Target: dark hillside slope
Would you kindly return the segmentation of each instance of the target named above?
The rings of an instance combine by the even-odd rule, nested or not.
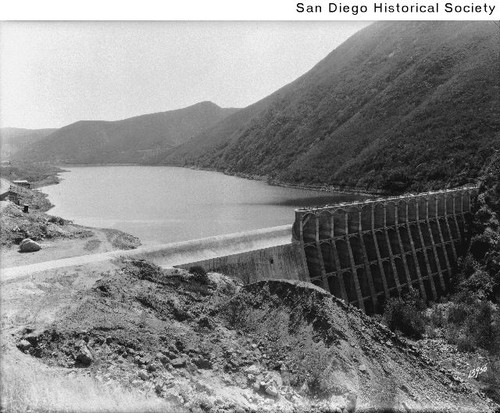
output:
[[[160,163],[179,164],[183,165],[193,163],[196,158],[204,154],[208,151],[212,152],[221,145],[223,145],[232,135],[236,135],[239,129],[246,125],[246,123],[266,108],[270,99],[268,98],[260,101],[225,118],[195,137],[193,137],[182,144],[174,148],[167,149],[152,156],[147,162],[153,164]]]
[[[227,172],[266,175],[272,179],[294,183],[344,185],[400,191],[429,189],[464,184],[475,178],[492,148],[500,148],[500,121],[498,77],[498,36],[496,26],[490,22],[380,22],[372,25],[354,35],[303,76],[261,101],[241,111],[175,149],[162,159],[163,163],[192,164],[203,167],[214,167]]]
[[[237,109],[224,109],[211,102],[202,102],[186,108],[159,113],[144,115],[113,122],[101,121],[80,121],[62,128],[16,155],[17,159],[33,161],[46,161],[76,163],[102,163],[139,162],[166,148],[174,147],[218,122],[228,115],[234,113]]]

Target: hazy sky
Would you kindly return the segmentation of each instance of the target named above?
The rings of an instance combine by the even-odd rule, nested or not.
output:
[[[32,128],[60,127],[84,119],[116,120],[147,113],[152,113],[185,107],[201,101],[210,100],[223,107],[244,107],[264,97],[303,74],[351,35],[369,23],[363,22],[310,22],[8,22],[0,24],[0,126]]]

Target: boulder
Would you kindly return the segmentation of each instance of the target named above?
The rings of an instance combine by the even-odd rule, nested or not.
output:
[[[36,346],[38,341],[38,337],[35,333],[31,333],[24,336],[24,339],[31,343],[34,346]]]
[[[149,377],[148,373],[144,370],[140,370],[138,374],[139,378],[145,381],[149,379]]]
[[[82,345],[79,350],[76,356],[76,364],[77,366],[86,367],[90,366],[90,365],[94,360],[94,358],[91,352],[86,345]]]
[[[159,352],[156,354],[156,358],[164,365],[166,365],[170,363],[170,358],[169,358],[165,355],[160,352]]]
[[[189,361],[187,361],[186,364],[186,368],[189,373],[194,374],[198,372],[196,365]]]
[[[197,367],[201,369],[212,369],[213,365],[211,361],[208,359],[201,356],[197,357],[199,358],[195,358],[194,357],[193,362],[196,366]]]
[[[40,244],[28,238],[29,239],[24,239],[21,243],[19,247],[19,251],[22,252],[35,252],[40,250],[41,248]]]
[[[30,342],[24,339],[20,341],[17,346],[19,350],[23,351],[24,352],[28,350],[32,346]]]
[[[245,373],[255,375],[253,376],[257,376],[260,372],[260,368],[256,365],[254,364],[245,369]]]
[[[277,388],[273,385],[271,384],[267,384],[265,387],[265,392],[270,396],[275,398],[278,397],[279,393]]]
[[[182,368],[186,366],[186,359],[182,357],[178,357],[180,358],[173,359],[171,362],[172,366],[176,368]]]
[[[283,386],[283,381],[280,373],[276,371],[270,371],[265,375],[265,379],[264,380],[268,383],[272,383],[279,387]]]

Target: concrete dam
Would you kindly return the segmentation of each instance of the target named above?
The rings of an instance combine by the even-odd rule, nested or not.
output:
[[[419,290],[425,300],[435,300],[449,288],[456,263],[468,240],[467,229],[473,201],[477,191],[475,187],[464,188],[386,198],[296,210],[294,224],[239,233],[169,244],[143,247],[127,251],[118,251],[63,259],[18,267],[2,269],[2,282],[48,270],[63,269],[68,273],[75,267],[88,266],[101,262],[112,262],[122,257],[148,260],[162,267],[179,267],[188,269],[197,264],[207,271],[213,271],[239,278],[245,283],[268,279],[283,279],[309,281],[369,313],[381,312],[387,297],[400,295],[412,287]]]
[[[448,289],[457,259],[462,252],[467,240],[467,223],[477,188],[471,187],[410,195],[316,208],[297,210],[292,239],[301,245],[310,281],[369,313],[382,311],[386,297],[400,295],[412,287],[420,291],[421,297],[427,300],[434,300]]]

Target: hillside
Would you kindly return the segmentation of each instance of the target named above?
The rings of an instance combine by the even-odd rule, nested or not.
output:
[[[80,121],[57,130],[42,140],[31,145],[15,155],[14,160],[33,161],[44,161],[74,163],[133,163],[140,162],[156,153],[180,144],[186,140],[218,122],[228,115],[233,113],[238,109],[223,109],[211,102],[202,102],[183,109],[139,116],[117,121]]]
[[[387,411],[494,412],[496,405],[477,392],[462,373],[440,368],[416,348],[364,314],[311,284],[284,280],[263,281],[245,286],[220,274],[206,274],[176,269],[163,270],[145,261],[124,261],[111,263],[105,270],[78,267],[63,271],[36,275],[31,279],[2,285],[2,308],[6,340],[3,347],[2,379],[6,382],[1,405],[17,407],[16,411],[25,411],[27,407],[45,411],[61,411],[60,386],[51,386],[47,397],[36,399],[37,391],[48,387],[46,383],[23,384],[17,392],[19,399],[13,401],[14,383],[26,383],[23,372],[45,370],[64,376],[64,387],[72,389],[74,395],[61,400],[70,402],[66,411],[88,411],[89,404],[75,406],[73,400],[82,391],[77,378],[91,377],[100,388],[121,388],[123,393],[139,391],[172,403],[172,408],[153,411],[228,412],[378,412]],[[123,408],[118,411],[145,411],[141,408]],[[89,398],[95,402],[97,392],[89,392]],[[62,380],[52,379],[49,385]]]
[[[0,158],[3,160],[7,160],[14,154],[27,145],[35,142],[53,133],[57,129],[34,129],[12,128],[0,128]]]
[[[271,180],[291,183],[345,185],[392,191],[424,190],[465,184],[475,178],[493,148],[500,148],[500,112],[498,64],[498,35],[496,26],[490,22],[378,22],[355,34],[304,75],[273,94],[233,115],[155,160],[161,164],[192,165],[237,173],[267,176]]]

